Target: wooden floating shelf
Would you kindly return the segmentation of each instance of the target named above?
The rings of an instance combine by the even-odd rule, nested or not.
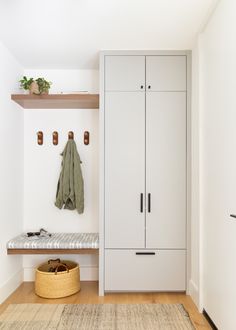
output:
[[[25,109],[99,109],[99,94],[89,94],[46,94],[42,95],[22,94],[12,94],[11,99],[17,103]]]
[[[86,249],[16,249],[12,248],[14,249],[7,249],[7,254],[10,255],[15,255],[15,254],[19,255],[23,255],[42,254],[85,254],[98,254],[99,249],[94,249],[90,248]]]

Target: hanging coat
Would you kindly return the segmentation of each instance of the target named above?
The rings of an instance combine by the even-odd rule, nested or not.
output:
[[[60,209],[64,208],[65,209],[73,210],[77,210],[79,214],[83,213],[84,209],[84,186],[81,168],[80,163],[81,163],[79,155],[74,140],[69,139],[66,145],[64,150],[61,155],[63,156],[61,171],[57,187],[56,200],[55,205]]]

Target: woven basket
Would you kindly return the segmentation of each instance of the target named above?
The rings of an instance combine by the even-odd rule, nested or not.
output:
[[[39,296],[45,298],[60,298],[72,295],[79,291],[80,291],[80,272],[79,265],[74,262],[66,260],[58,262],[55,268],[55,272],[49,272],[51,265],[50,261],[39,266],[36,270],[35,289],[35,293]],[[60,268],[64,267],[65,271],[57,271],[60,266]]]

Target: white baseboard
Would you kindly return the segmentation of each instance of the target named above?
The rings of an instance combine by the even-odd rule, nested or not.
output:
[[[96,266],[80,266],[80,277],[81,281],[97,281],[98,279],[98,267]],[[30,282],[35,280],[35,268],[29,267],[25,267],[24,270],[24,281],[27,282],[27,281]]]
[[[195,282],[192,280],[190,280],[189,283],[189,294],[194,302],[199,309],[199,289]]]
[[[21,269],[16,273],[8,280],[1,286],[0,291],[0,304],[5,300],[9,297],[8,296],[12,294],[19,286],[23,281],[23,270]]]

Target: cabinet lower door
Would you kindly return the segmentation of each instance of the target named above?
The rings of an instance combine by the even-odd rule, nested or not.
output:
[[[141,92],[106,92],[105,95],[105,196],[105,248],[141,248],[145,247],[145,142],[145,93]]]
[[[146,184],[147,202],[146,225],[146,247],[151,248],[174,249],[184,249],[186,246],[186,92],[148,92],[146,99],[146,121],[147,125],[146,146]]]
[[[108,291],[186,291],[185,265],[186,255],[186,250],[115,250],[107,249],[105,252],[105,290]]]

